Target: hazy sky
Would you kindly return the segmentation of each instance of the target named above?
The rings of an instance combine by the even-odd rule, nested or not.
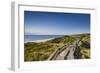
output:
[[[28,11],[24,11],[24,17],[25,31],[25,35],[60,35],[75,34],[82,33],[86,33],[90,32],[90,14],[86,14],[72,13],[64,13],[48,12],[44,12]]]

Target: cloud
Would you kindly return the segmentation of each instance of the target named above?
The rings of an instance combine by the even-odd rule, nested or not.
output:
[[[26,27],[25,30],[25,35],[62,35],[75,34],[87,32],[81,29],[79,29],[81,30],[77,29],[72,28],[74,29],[67,29],[69,28],[64,29],[60,28],[54,28],[56,27],[52,28],[54,27],[48,27],[44,26],[46,27],[41,26],[37,26],[39,27],[35,26],[34,27],[33,26],[29,27]]]
[[[39,27],[35,26],[36,27],[30,26],[32,27],[26,27],[25,30],[25,35],[66,35],[67,34],[66,30],[58,28],[52,27],[48,27],[44,26],[46,27],[40,26]]]
[[[41,27],[43,26],[39,27],[29,27],[25,28],[25,34],[30,35],[48,35],[55,34],[53,29],[51,29],[47,27]]]

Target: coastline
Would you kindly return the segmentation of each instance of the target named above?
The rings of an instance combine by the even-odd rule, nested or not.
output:
[[[50,39],[45,39],[32,41],[25,42],[23,43],[34,42],[36,43],[45,42],[56,38],[48,38]]]

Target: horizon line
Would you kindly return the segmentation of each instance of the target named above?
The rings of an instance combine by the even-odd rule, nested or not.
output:
[[[31,35],[71,35],[82,34],[90,34],[90,32],[85,32],[87,33],[79,33],[67,34],[30,34]],[[24,35],[26,35],[25,33]],[[28,34],[28,35],[29,35],[29,34]]]

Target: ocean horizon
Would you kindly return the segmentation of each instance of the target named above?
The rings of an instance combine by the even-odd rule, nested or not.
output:
[[[24,42],[28,42],[33,41],[42,40],[47,39],[60,37],[65,35],[24,35]]]

